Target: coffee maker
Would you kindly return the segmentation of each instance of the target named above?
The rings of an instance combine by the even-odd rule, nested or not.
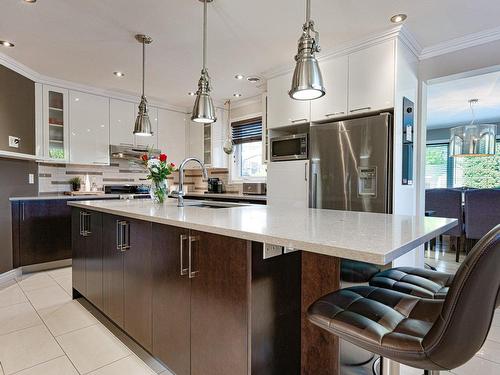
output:
[[[222,180],[221,182],[219,178],[209,178],[208,181],[208,193],[215,194],[219,194],[223,192],[222,185],[223,187]]]

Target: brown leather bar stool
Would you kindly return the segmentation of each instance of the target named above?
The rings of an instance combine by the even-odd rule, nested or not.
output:
[[[460,366],[469,360],[479,351],[487,337],[495,311],[500,299],[500,273],[497,268],[500,263],[500,224],[479,241],[457,271],[445,299],[432,299],[413,296],[392,290],[369,286],[350,287],[324,296],[309,307],[308,316],[312,323],[362,348],[399,363],[424,370],[426,374],[437,374],[442,370],[450,370]]]

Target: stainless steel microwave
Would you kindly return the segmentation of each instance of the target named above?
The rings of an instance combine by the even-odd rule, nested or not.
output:
[[[305,134],[298,134],[285,136],[275,137],[270,140],[270,147],[271,161],[280,161],[297,160],[308,159],[308,134],[304,133]]]

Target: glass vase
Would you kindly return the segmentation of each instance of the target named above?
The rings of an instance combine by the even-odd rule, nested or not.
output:
[[[151,187],[150,190],[150,194],[151,198],[154,203],[158,203],[160,204],[164,202],[166,197],[168,196],[168,183],[166,179],[165,180],[157,181],[152,181]]]

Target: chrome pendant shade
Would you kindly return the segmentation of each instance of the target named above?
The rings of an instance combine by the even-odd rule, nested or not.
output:
[[[217,120],[215,108],[211,96],[210,97],[211,87],[210,77],[206,66],[207,22],[207,3],[214,1],[212,0],[198,0],[203,2],[204,8],[203,31],[203,66],[198,84],[198,89],[196,93],[196,97],[191,117],[192,121],[200,123],[212,123]]]
[[[473,120],[470,125],[458,126],[450,129],[449,155],[453,157],[476,156],[491,156],[495,155],[495,150],[497,129],[497,125],[493,124],[474,124],[475,120],[475,114],[473,106],[478,103],[478,99],[470,99],[469,103],[472,113]]]
[[[319,53],[321,49],[319,45],[319,34],[314,28],[314,22],[310,18],[310,0],[306,0],[306,21],[303,27],[303,31],[298,43],[298,51],[295,57],[296,64],[293,76],[291,89],[288,94],[292,99],[299,100],[312,100],[324,96],[326,92],[324,87],[322,75],[315,54],[317,51]]]
[[[151,123],[149,118],[147,104],[147,100],[145,96],[145,92],[144,88],[145,84],[145,45],[152,43],[152,38],[146,35],[139,34],[135,36],[137,41],[142,44],[143,59],[142,80],[142,94],[137,117],[135,123],[133,134],[140,136],[152,136],[153,134]]]

